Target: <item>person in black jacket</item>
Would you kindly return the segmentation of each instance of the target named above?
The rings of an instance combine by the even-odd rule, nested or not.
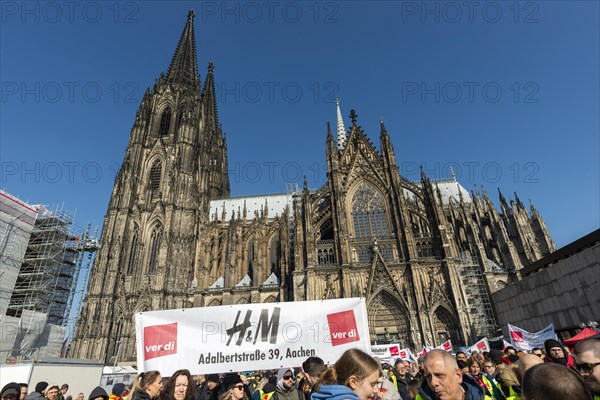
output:
[[[19,398],[20,392],[20,385],[15,382],[11,382],[9,383],[3,387],[0,393],[0,399],[3,400],[16,400]]]
[[[396,389],[400,395],[402,400],[411,400],[408,393],[407,384],[409,380],[407,375],[410,365],[407,361],[398,358],[395,362],[394,368],[390,370],[390,380],[393,382]]]
[[[163,390],[160,395],[160,400],[195,400],[195,388],[193,380],[188,369],[183,369],[175,372],[173,374],[166,383]]]
[[[157,371],[148,371],[139,374],[135,381],[129,400],[150,400],[158,398],[163,386],[161,374]]]
[[[220,380],[220,376],[217,374],[207,374],[204,383],[200,387],[197,394],[197,400],[210,400],[214,397],[213,392],[219,384]]]
[[[108,400],[109,398],[108,394],[107,393],[101,386],[97,386],[97,387],[93,389],[89,396],[88,400]]]

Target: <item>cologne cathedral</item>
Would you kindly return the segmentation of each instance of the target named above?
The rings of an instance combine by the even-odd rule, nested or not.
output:
[[[193,21],[195,15],[191,11],[166,74],[161,74],[151,90],[146,91],[137,112],[122,165],[117,177],[104,220],[101,239],[103,246],[95,259],[84,304],[69,357],[102,360],[107,363],[135,361],[135,341],[134,314],[141,311],[236,304],[365,297],[372,343],[398,342],[415,350],[426,343],[435,346],[450,338],[455,345],[471,343],[478,337],[496,335],[497,327],[489,294],[511,282],[519,269],[556,250],[544,222],[532,203],[528,211],[516,195],[508,201],[499,193],[501,209],[496,208],[484,190],[470,193],[454,179],[432,181],[422,171],[420,182],[409,181],[401,176],[390,137],[381,121],[379,150],[357,123],[357,113],[351,112],[351,126],[346,130],[338,103],[336,128],[323,133],[326,141],[327,182],[315,191],[309,187],[280,194],[231,197],[228,174],[227,145],[218,116],[213,63],[209,64],[203,85],[198,72]]]

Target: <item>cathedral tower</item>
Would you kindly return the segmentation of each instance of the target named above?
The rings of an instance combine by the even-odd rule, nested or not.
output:
[[[229,196],[229,186],[226,142],[218,120],[214,82],[214,66],[210,64],[203,89],[198,72],[193,21],[194,13],[190,11],[182,34],[166,74],[161,74],[151,90],[146,91],[137,112],[123,162],[115,182],[102,230],[103,247],[95,259],[83,308],[70,353],[70,357],[95,359],[110,362],[132,359],[135,355],[135,334],[133,314],[140,311],[191,306],[197,249],[198,228],[208,219],[210,199]]]

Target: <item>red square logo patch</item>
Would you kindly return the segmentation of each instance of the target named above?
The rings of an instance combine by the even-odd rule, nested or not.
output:
[[[355,316],[353,310],[340,312],[327,315],[328,324],[332,345],[332,346],[336,346],[361,340],[360,339],[356,324]]]
[[[393,346],[389,348],[391,358],[392,357],[398,357],[400,354],[398,346]]]
[[[177,352],[177,323],[170,323],[172,324],[159,325],[144,327],[144,352],[145,360],[178,353]]]
[[[522,332],[514,331],[512,331],[511,330],[510,335],[513,340],[513,342],[524,342],[523,336]]]

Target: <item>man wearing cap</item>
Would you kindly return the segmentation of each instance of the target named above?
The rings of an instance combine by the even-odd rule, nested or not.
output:
[[[58,397],[59,391],[59,387],[57,384],[53,384],[47,387],[45,394],[45,399],[48,400],[54,400]]]
[[[210,400],[213,396],[213,390],[219,385],[220,378],[218,374],[208,374],[205,381],[203,385],[199,391],[198,400]]]
[[[118,383],[114,384],[110,394],[107,396],[109,396],[109,400],[120,400],[125,390],[125,385],[122,383]]]
[[[101,386],[97,386],[97,387],[93,389],[89,396],[88,400],[109,400],[109,397],[107,393]]]
[[[20,387],[18,383],[12,382],[10,383],[9,383],[3,387],[1,393],[0,391],[0,396],[1,400],[17,400],[20,394]]]
[[[40,400],[44,399],[44,392],[48,386],[48,383],[44,381],[40,382],[38,382],[35,387],[35,390],[27,395],[26,400]]]
[[[544,342],[544,346],[546,351],[545,361],[555,363],[571,368],[574,363],[574,358],[570,355],[562,344],[556,340],[552,339],[549,339]]]

